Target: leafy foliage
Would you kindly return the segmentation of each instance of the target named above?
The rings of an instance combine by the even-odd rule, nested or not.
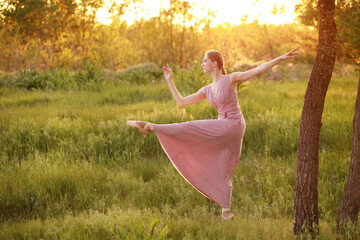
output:
[[[46,86],[46,81],[44,77],[39,75],[37,71],[34,69],[29,69],[31,70],[26,70],[20,71],[20,76],[14,84],[13,86],[16,87],[21,87],[25,88],[29,90],[33,88],[38,89],[44,89]]]
[[[143,84],[153,83],[159,81],[163,75],[162,71],[161,70],[156,64],[152,63],[146,63],[141,65],[135,66],[133,66],[125,70],[118,73],[117,76],[120,80],[125,80],[138,85]]]
[[[353,60],[358,64],[360,63],[360,40],[358,36],[360,35],[360,12],[359,14],[360,0],[340,0],[336,1],[336,5],[335,16],[337,28],[337,36],[340,41],[338,39],[337,48],[337,58],[340,59],[346,57]],[[296,12],[298,13],[298,17],[303,24],[314,27],[318,26],[317,20],[318,16],[316,7],[317,1],[313,0],[306,0],[299,3],[296,7]]]
[[[99,91],[104,80],[104,72],[100,69],[91,64],[86,64],[86,71],[82,72],[77,72],[73,74],[65,70],[54,69],[44,72],[39,72],[34,69],[24,70],[20,71],[20,75],[12,85],[12,87],[17,88],[25,88],[28,90],[35,89],[39,90],[43,89],[54,90],[61,90],[59,89],[68,90],[87,89]]]
[[[244,63],[254,65],[286,52],[295,47],[299,47],[303,53],[295,60],[304,63],[311,63],[316,51],[316,31],[302,25],[290,24],[276,26],[272,25],[262,25],[256,22],[236,26],[224,25],[210,27],[210,23],[216,14],[210,9],[204,9],[205,18],[201,18],[191,13],[193,5],[186,1],[171,1],[168,9],[160,9],[159,15],[148,20],[141,19],[128,26],[121,18],[130,5],[130,0],[122,1],[113,5],[111,11],[114,16],[112,24],[108,26],[97,23],[95,13],[97,8],[103,5],[103,1],[90,0],[82,1],[50,1],[38,0],[14,1],[6,0],[0,7],[0,69],[6,71],[17,71],[21,69],[34,69],[41,71],[57,68],[72,70],[86,70],[86,63],[91,62],[102,68],[115,71],[150,62],[160,66],[166,63],[179,65],[183,68],[190,69],[193,62],[202,59],[205,52],[210,49],[217,49],[224,55],[226,66],[233,68]]]

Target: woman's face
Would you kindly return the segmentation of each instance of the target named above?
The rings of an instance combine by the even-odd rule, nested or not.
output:
[[[209,73],[213,71],[215,66],[216,66],[216,62],[211,61],[209,57],[206,55],[205,54],[203,61],[203,63],[201,65],[203,69],[204,73]]]

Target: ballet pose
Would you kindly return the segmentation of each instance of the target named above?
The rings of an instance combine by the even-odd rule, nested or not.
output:
[[[298,54],[295,49],[287,53],[248,71],[227,74],[224,68],[224,63],[222,55],[217,51],[213,50],[206,53],[203,60],[202,66],[204,73],[211,75],[213,82],[203,87],[194,94],[184,97],[179,93],[173,81],[173,74],[168,64],[162,68],[163,72],[172,94],[178,105],[183,106],[197,103],[207,97],[210,104],[218,110],[218,119],[208,120],[199,120],[180,123],[168,124],[158,124],[141,121],[127,121],[127,126],[137,128],[141,133],[146,134],[151,131],[155,132],[162,147],[174,166],[183,177],[187,181],[196,189],[205,196],[212,200],[222,207],[222,217],[227,220],[233,218],[230,208],[231,204],[232,184],[231,180],[236,166],[240,157],[243,137],[246,129],[246,124],[240,108],[237,93],[237,83],[249,80],[254,77],[270,69],[283,60],[291,58]]]

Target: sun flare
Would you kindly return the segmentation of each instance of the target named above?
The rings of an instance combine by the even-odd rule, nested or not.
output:
[[[211,26],[215,26],[220,24],[227,23],[234,25],[238,25],[245,22],[246,23],[252,22],[257,19],[262,24],[274,24],[276,25],[294,22],[295,16],[294,10],[298,0],[266,0],[250,1],[224,0],[220,1],[216,0],[188,0],[190,3],[195,4],[192,11],[192,14],[199,18],[205,17],[208,10],[215,11],[215,17],[212,21]],[[170,6],[170,0],[144,0],[142,4],[138,4],[137,14],[133,8],[133,6],[129,7],[126,13],[122,18],[130,25],[136,20],[141,18],[148,19],[153,16],[157,16],[160,8],[168,9]],[[98,21],[104,24],[109,25],[112,21],[108,12],[108,8],[110,7],[110,0],[105,0],[105,6],[97,11],[97,17]]]

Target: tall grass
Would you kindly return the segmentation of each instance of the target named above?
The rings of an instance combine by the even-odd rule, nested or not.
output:
[[[298,128],[306,85],[306,81],[261,81],[253,80],[239,90],[239,100],[247,125],[242,155],[234,174],[233,182],[232,209],[236,218],[231,222],[223,222],[220,216],[220,208],[213,202],[205,198],[184,181],[169,162],[153,132],[145,137],[137,131],[126,127],[125,122],[129,119],[139,119],[159,123],[169,123],[218,117],[216,111],[206,100],[191,106],[177,107],[169,92],[166,83],[161,79],[133,84],[122,76],[112,82],[96,83],[101,88],[86,88],[74,90],[63,88],[53,90],[47,88],[37,91],[3,87],[0,98],[0,238],[13,239],[25,238],[34,239],[122,239],[128,237],[132,239],[153,239],[165,237],[172,239],[292,239],[293,191],[294,187]],[[319,197],[320,227],[320,239],[336,239],[336,218],[347,174],[351,148],[352,124],[357,82],[354,78],[333,78],[330,84],[324,111],[320,142]],[[196,83],[190,83],[198,75],[173,66],[180,91],[185,94],[209,80],[202,78]],[[354,236],[359,237],[360,231],[358,226]]]

